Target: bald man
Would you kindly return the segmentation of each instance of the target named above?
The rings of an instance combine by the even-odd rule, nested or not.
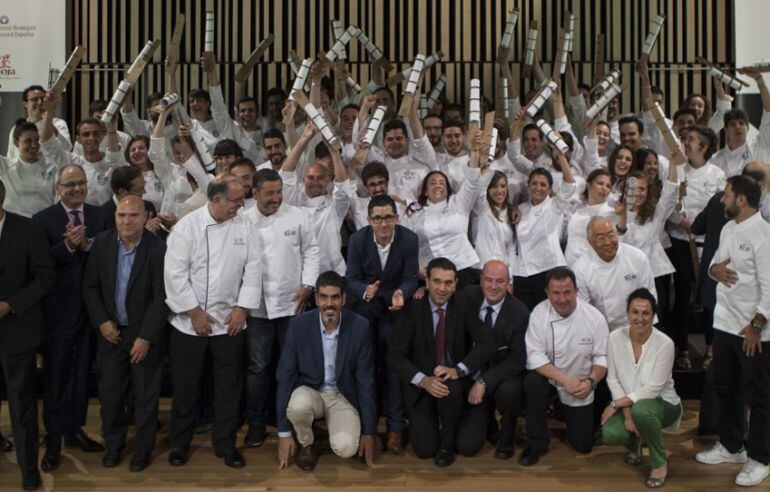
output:
[[[529,319],[529,312],[525,305],[509,292],[510,278],[507,263],[497,260],[491,260],[485,264],[481,276],[481,285],[467,287],[466,293],[472,307],[487,329],[491,330],[498,351],[474,377],[475,381],[469,392],[463,418],[458,430],[457,447],[459,454],[474,455],[483,448],[485,437],[496,447],[496,459],[510,459],[514,454],[513,438],[523,391],[523,379],[526,361],[525,335]],[[495,409],[502,415],[499,427],[495,415]]]
[[[137,473],[148,466],[156,438],[158,405],[162,375],[162,363],[169,311],[165,303],[165,292],[163,276],[165,243],[145,228],[147,214],[143,200],[135,195],[127,195],[118,202],[115,213],[115,230],[105,231],[95,237],[86,268],[84,280],[84,299],[91,323],[99,332],[97,344],[97,364],[99,368],[98,392],[101,403],[102,434],[105,440],[106,452],[101,461],[106,468],[120,465],[127,434],[129,418],[125,410],[132,396],[136,433],[133,456],[129,470]]]

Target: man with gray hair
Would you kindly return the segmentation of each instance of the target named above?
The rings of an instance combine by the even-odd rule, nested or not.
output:
[[[172,446],[168,462],[173,466],[183,466],[187,461],[194,428],[197,404],[206,351],[210,351],[213,359],[214,379],[218,382],[215,397],[215,417],[212,439],[216,455],[223,458],[227,466],[238,468],[245,466],[245,459],[235,448],[235,437],[240,424],[241,393],[243,385],[246,317],[248,310],[259,308],[261,295],[262,245],[256,230],[249,220],[237,212],[244,204],[245,191],[239,178],[224,172],[210,182],[207,189],[208,204],[187,215],[177,223],[169,237],[165,258],[164,279],[168,305],[173,314],[170,319],[172,326],[169,339],[173,392],[170,438]]]
[[[641,250],[619,241],[615,227],[608,217],[595,217],[587,224],[587,235],[591,249],[580,258],[574,265],[579,297],[597,308],[605,317],[611,331],[627,326],[626,301],[629,294],[639,288],[647,288],[651,293],[656,294],[651,266],[648,258]]]

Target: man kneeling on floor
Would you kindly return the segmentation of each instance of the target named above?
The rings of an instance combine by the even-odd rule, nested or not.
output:
[[[316,300],[317,308],[293,319],[289,324],[277,371],[277,404],[279,443],[279,468],[287,467],[295,446],[292,428],[300,445],[294,460],[302,470],[312,471],[318,458],[313,452],[314,437],[312,427],[314,420],[324,418],[328,426],[330,447],[337,456],[348,458],[357,454],[364,457],[369,467],[373,466],[373,452],[377,418],[374,364],[368,321],[354,312],[342,309],[345,299],[343,278],[332,270],[319,275],[316,285]]]

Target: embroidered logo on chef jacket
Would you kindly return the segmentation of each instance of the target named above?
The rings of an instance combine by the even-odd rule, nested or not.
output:
[[[580,337],[578,341],[578,345],[592,345],[593,343],[593,339],[590,337]]]
[[[154,185],[155,191],[160,192],[164,191],[163,190],[163,188],[160,182],[155,182]]]
[[[747,252],[751,251],[751,249],[749,245],[745,243],[741,243],[740,245],[739,243],[738,249],[741,251]]]
[[[624,275],[624,279],[627,281],[635,280],[637,279],[637,275],[633,273],[629,274]]]
[[[54,179],[54,171],[52,170],[44,170],[41,174],[41,178],[46,181],[50,181]]]
[[[246,245],[246,238],[242,237],[235,237],[234,240],[233,245],[239,246]]]
[[[402,180],[407,180],[411,181],[417,179],[417,174],[414,170],[407,169],[403,171],[402,176]]]
[[[109,179],[109,177],[105,175],[98,175],[96,178],[97,183],[102,186],[106,185],[108,183]]]
[[[297,231],[293,229],[289,230],[286,230],[282,233],[287,237],[297,236]]]

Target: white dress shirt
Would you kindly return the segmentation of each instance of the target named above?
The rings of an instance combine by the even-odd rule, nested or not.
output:
[[[262,269],[261,254],[263,247],[259,234],[251,222],[240,214],[220,224],[211,216],[208,204],[192,212],[177,222],[169,237],[165,258],[164,279],[167,297],[166,302],[172,312],[170,322],[174,328],[187,335],[198,336],[193,328],[191,319],[186,312],[199,307],[215,319],[210,336],[226,335],[228,327],[223,323],[234,307],[238,306],[248,310],[259,308],[262,291]],[[267,265],[269,269],[276,265]]]
[[[531,314],[525,337],[527,354],[526,368],[531,371],[550,363],[562,373],[571,376],[589,376],[593,365],[607,367],[606,350],[609,331],[603,315],[595,308],[581,299],[577,299],[576,309],[566,319],[558,314],[548,299],[536,305]],[[549,382],[557,389],[561,402],[566,405],[574,407],[586,406],[592,403],[594,398],[593,390],[586,398],[581,400],[568,393],[564,387],[553,379]]]
[[[607,359],[608,363],[607,382],[614,401],[626,396],[635,403],[640,400],[660,398],[672,405],[680,405],[681,401],[675,389],[672,371],[675,358],[675,349],[673,341],[664,333],[653,327],[650,336],[642,346],[639,360],[636,362],[628,326],[610,333],[607,346]],[[674,431],[677,427],[681,418],[665,430]]]
[[[770,226],[758,212],[740,223],[733,220],[727,223],[721,231],[719,247],[715,254],[710,266],[730,258],[729,268],[737,273],[738,282],[728,289],[722,282],[718,283],[716,292],[717,300],[714,316],[714,328],[738,336],[740,331],[749,325],[754,315],[758,313],[770,320]],[[766,324],[761,334],[763,342],[770,341],[770,330]]]
[[[250,316],[269,319],[295,315],[296,303],[292,298],[301,285],[315,285],[319,272],[319,246],[308,218],[299,208],[283,203],[275,214],[266,217],[256,205],[242,214],[255,225],[264,247],[262,251],[262,264],[266,266],[263,270],[261,282],[264,301],[258,310],[252,312]]]
[[[656,297],[656,292],[650,263],[644,252],[627,244],[619,243],[616,255],[609,263],[604,260],[592,249],[577,261],[573,268],[577,280],[578,294],[580,298],[596,307],[605,317],[611,331],[621,328],[627,324],[626,300],[629,294],[639,288],[646,288]]]

